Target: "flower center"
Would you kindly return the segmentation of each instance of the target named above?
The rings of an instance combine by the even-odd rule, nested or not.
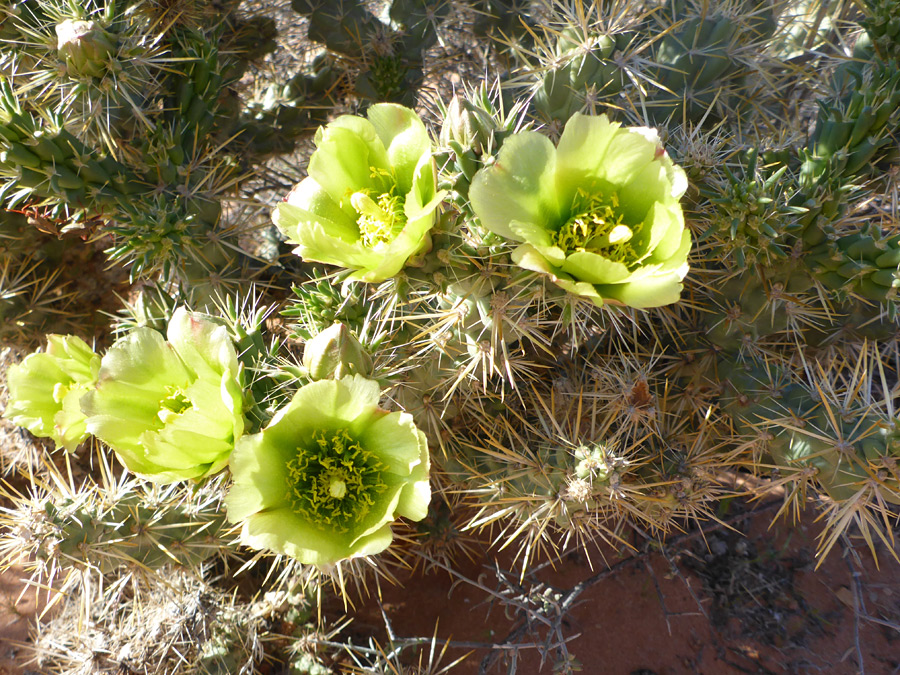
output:
[[[160,408],[157,414],[163,424],[167,424],[171,421],[178,415],[191,408],[193,404],[180,388],[172,386],[166,388],[167,396],[160,401]]]
[[[618,196],[614,193],[608,196],[601,194],[589,194],[580,188],[574,197],[570,213],[573,214],[557,232],[551,234],[551,241],[566,253],[578,251],[597,253],[611,260],[619,262],[633,260],[638,257],[629,242],[636,233],[631,227],[623,223],[623,214],[616,212],[619,205]]]
[[[319,430],[313,433],[313,444],[308,448],[298,448],[296,456],[288,462],[288,499],[294,511],[319,526],[345,534],[368,514],[376,499],[387,487],[381,477],[387,466],[353,439],[346,429],[334,431]]]
[[[363,244],[367,247],[373,247],[380,243],[388,243],[401,231],[406,224],[406,216],[404,210],[404,201],[401,196],[396,194],[396,184],[389,173],[373,169],[372,177],[381,179],[387,187],[386,191],[373,199],[375,191],[368,189],[355,192],[351,195],[350,200],[354,210],[358,213],[357,224]]]

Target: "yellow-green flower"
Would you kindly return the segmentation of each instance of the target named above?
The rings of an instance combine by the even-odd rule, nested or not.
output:
[[[84,416],[79,405],[80,398],[96,383],[100,368],[100,357],[82,340],[74,336],[49,335],[46,352],[30,354],[22,363],[10,367],[7,374],[9,396],[7,408],[4,414],[12,423],[27,429],[36,436],[50,438],[60,447],[73,451],[88,435]]]
[[[358,375],[335,380],[323,380],[303,386],[262,432],[239,440],[229,463],[235,481],[225,500],[229,522],[242,523],[241,542],[249,546],[291,556],[304,563],[325,566],[350,558],[375,554],[385,549],[392,541],[391,523],[399,516],[418,521],[425,517],[430,499],[428,449],[424,434],[416,428],[410,415],[398,412],[389,413],[377,407],[381,392],[378,383]]]
[[[429,232],[434,225],[436,209],[444,195],[436,190],[436,176],[430,139],[424,125],[414,111],[399,105],[386,103],[371,106],[366,118],[344,115],[318,130],[315,137],[316,150],[310,160],[307,178],[297,185],[273,213],[273,220],[302,258],[355,270],[350,278],[371,282],[379,282],[396,275],[412,256],[431,249]]]
[[[568,121],[556,148],[545,136],[533,131],[519,132],[505,141],[495,164],[478,171],[469,192],[472,207],[486,229],[522,244],[511,254],[517,265],[547,275],[555,284],[572,293],[592,299],[598,305],[609,303],[645,308],[677,303],[688,268],[687,257],[692,243],[679,202],[687,186],[685,174],[665,153],[654,130],[643,128],[622,128],[605,117],[576,114]]]
[[[180,307],[168,324],[167,341],[158,331],[148,328],[137,328],[115,343],[102,358],[98,384],[80,400],[82,409],[87,416],[87,430],[110,446],[128,469],[153,481],[162,483],[201,478],[221,470],[227,463],[235,442],[244,432],[243,397],[241,373],[233,343],[225,328],[204,315],[191,313]]]

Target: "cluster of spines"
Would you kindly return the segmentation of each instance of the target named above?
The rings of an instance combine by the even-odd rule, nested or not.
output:
[[[813,487],[832,506],[826,550],[847,523],[846,508],[869,533],[897,495],[892,412],[845,396],[854,387],[829,385],[798,368],[795,351],[816,359],[831,346],[850,354],[861,336],[889,345],[896,338],[894,307],[897,243],[888,225],[850,223],[845,216],[866,197],[860,176],[883,152],[897,122],[889,107],[896,88],[887,68],[874,63],[847,74],[858,90],[846,97],[840,91],[820,106],[818,122],[802,150],[787,146],[746,150],[754,139],[735,138],[728,170],[707,167],[693,227],[704,232],[683,306],[649,313],[591,313],[554,288],[540,285],[510,262],[507,248],[488,237],[452,234],[449,227],[435,230],[432,248],[397,280],[372,288],[316,278],[301,288],[286,318],[299,320],[293,335],[305,340],[337,319],[351,325],[355,333],[381,337],[369,341],[396,404],[412,413],[446,455],[437,463],[479,513],[467,522],[439,523],[450,531],[493,527],[521,545],[525,560],[537,549],[558,550],[551,533],[585,544],[596,536],[616,540],[625,521],[661,534],[692,518],[705,518],[720,491],[717,470],[741,465],[773,476],[796,496]],[[569,27],[553,37],[560,62],[542,72],[534,104],[538,115],[561,121],[610,95],[649,93],[624,115],[645,114],[648,122],[689,123],[671,134],[745,108],[751,90],[740,50],[753,51],[742,39],[765,40],[771,21],[741,36],[733,32],[727,15],[701,16],[678,4],[676,14],[659,13],[670,32],[651,47],[637,49],[651,20],[601,34]],[[477,168],[490,160],[514,125],[478,96],[469,96],[461,111],[484,122],[488,139],[465,145],[462,134],[443,143],[441,159],[454,202],[466,213],[466,189]],[[229,128],[215,111],[217,102],[203,86],[172,106],[211,133]],[[164,133],[144,151],[165,185],[185,162],[155,156],[171,140],[194,143],[173,117]],[[872,15],[870,31],[882,56],[893,30],[885,10]],[[642,351],[631,360],[611,357],[623,345],[654,341],[653,354]],[[387,60],[375,77],[406,76],[410,64]],[[633,78],[609,77],[610,60],[630,60]],[[322,40],[335,52],[355,50],[340,35]],[[296,91],[284,91],[273,111],[296,107]],[[203,68],[192,51],[189,81],[202,84]],[[754,21],[771,8],[753,5],[740,8]],[[220,217],[213,206],[203,218],[207,225]],[[351,8],[347,19],[372,20]]]
[[[55,5],[38,16],[27,8],[7,16],[6,23],[30,39],[16,45],[2,79],[2,156],[0,160],[3,202],[7,208],[41,206],[70,229],[101,226],[92,236],[114,235],[107,253],[111,260],[128,266],[132,280],[161,274],[168,284],[196,285],[233,267],[245,268],[247,261],[236,244],[224,247],[221,242],[238,237],[237,231],[221,222],[221,199],[234,191],[242,176],[232,151],[247,153],[247,145],[235,145],[240,111],[224,106],[223,90],[235,82],[248,58],[246,26],[264,23],[238,20],[228,14],[206,25],[160,19],[146,2],[137,8],[111,4],[96,12]]]
[[[535,44],[514,50],[523,67],[524,74],[514,80],[515,86],[532,89],[535,115],[543,121],[563,123],[576,111],[592,114],[614,109],[636,121],[670,125],[712,123],[752,107],[753,91],[760,86],[753,78],[754,71],[765,69],[761,62],[761,47],[770,41],[776,29],[774,4],[767,2],[721,2],[706,6],[690,2],[669,3],[654,11],[635,11],[615,2],[602,6],[579,3],[552,5],[541,36],[536,36]]]
[[[345,0],[335,3],[318,0],[293,0],[292,9],[308,19],[308,37],[310,41],[322,44],[342,62],[345,69],[354,71],[353,93],[361,98],[374,101],[387,100],[413,104],[416,90],[420,87],[424,78],[425,52],[438,41],[437,28],[450,11],[450,3],[440,0],[393,0],[383,19],[375,15],[361,0]]]
[[[39,576],[58,570],[95,570],[107,575],[123,565],[138,569],[155,569],[170,564],[186,567],[195,567],[210,557],[217,556],[224,547],[224,514],[219,510],[215,486],[211,485],[196,494],[184,485],[155,489],[134,482],[110,485],[86,484],[76,487],[67,484],[51,468],[52,485],[30,497],[10,494],[14,506],[4,509],[5,561],[15,562],[24,554],[28,555]]]
[[[122,583],[94,587],[82,606],[72,602],[67,603],[46,620],[32,647],[34,662],[45,672],[70,673],[82,672],[87,663],[93,672],[113,674],[125,672],[167,675],[260,675],[269,672],[273,659],[285,663],[292,675],[329,675],[333,672],[317,654],[317,639],[328,640],[341,626],[322,632],[315,626],[313,599],[305,592],[274,591],[244,600],[213,582],[186,570],[170,570],[166,576],[133,575]]]

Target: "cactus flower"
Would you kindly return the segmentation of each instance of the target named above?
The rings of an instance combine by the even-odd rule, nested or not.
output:
[[[533,131],[519,132],[505,141],[495,164],[478,171],[469,190],[472,207],[485,229],[520,243],[511,256],[519,266],[548,276],[554,283],[569,292],[592,299],[598,306],[607,303],[642,308],[656,307],[677,302],[688,270],[687,257],[692,243],[679,202],[688,184],[684,173],[661,148],[656,132],[646,128],[621,128],[603,115],[596,117],[577,114],[568,121],[556,148],[545,136]]]
[[[411,257],[431,249],[430,231],[435,222],[435,212],[444,195],[436,190],[436,176],[429,137],[424,125],[414,111],[399,105],[386,103],[371,106],[366,118],[344,115],[318,130],[315,137],[316,150],[310,159],[307,178],[297,185],[274,211],[273,220],[302,258],[355,270],[350,278],[370,282],[379,282],[396,275]]]
[[[167,341],[158,331],[148,328],[137,328],[115,343],[103,357],[96,387],[82,398],[81,406],[87,417],[87,430],[109,445],[129,470],[155,482],[166,483],[187,479],[197,479],[217,472],[226,465],[236,440],[243,434],[244,426],[241,374],[234,346],[225,328],[204,315],[191,313],[180,307],[168,324]]]
[[[9,397],[7,408],[4,414],[12,423],[28,429],[34,436],[52,438],[59,447],[72,451],[88,436],[84,415],[79,404],[80,398],[96,383],[100,368],[100,357],[82,340],[74,336],[49,335],[46,352],[30,354],[22,363],[10,367],[7,374]]]
[[[281,409],[262,432],[240,439],[229,461],[234,483],[225,500],[229,522],[242,524],[241,540],[245,545],[292,556],[301,562],[322,567],[350,558],[374,554],[384,550],[392,541],[391,523],[399,516],[418,521],[425,517],[430,499],[428,449],[424,434],[416,428],[410,415],[399,412],[390,413],[379,408],[380,389],[378,383],[356,374],[339,380],[323,380],[303,386],[288,405]]]

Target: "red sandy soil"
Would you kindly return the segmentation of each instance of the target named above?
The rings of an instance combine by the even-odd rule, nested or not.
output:
[[[0,675],[19,675],[25,671],[24,662],[28,656],[18,644],[28,640],[30,627],[40,609],[40,605],[34,589],[25,587],[22,580],[28,576],[20,567],[16,566],[0,573]]]
[[[747,673],[851,675],[861,672],[857,662],[861,653],[865,675],[900,674],[900,565],[882,548],[877,565],[862,541],[854,541],[852,550],[835,549],[816,571],[815,537],[819,531],[811,508],[797,526],[780,521],[768,529],[773,508],[733,524],[747,536],[720,527],[706,528],[705,538],[695,534],[668,543],[665,556],[658,552],[635,557],[607,555],[608,568],[596,555],[593,570],[582,554],[572,554],[554,567],[543,566],[531,583],[543,582],[563,591],[595,578],[566,613],[560,630],[583,673],[594,675],[737,675]],[[500,588],[491,553],[480,560],[456,566],[459,577],[440,571],[399,576],[400,586],[381,584],[384,608],[396,637],[429,636],[469,643],[501,644],[522,619],[515,609],[490,596],[489,590]],[[38,608],[33,591],[20,596],[24,572],[15,567],[0,575],[0,675],[25,675],[28,653],[15,643],[25,641]],[[553,674],[555,657],[543,662],[534,645],[514,650],[451,646],[439,663],[443,666],[471,651],[466,661],[448,671],[455,675],[475,675],[485,656],[498,656],[483,672],[507,674],[514,654],[518,675]],[[380,607],[371,600],[359,606],[350,629],[361,645],[374,633],[382,646],[387,643]],[[538,622],[533,633],[523,632],[514,642],[533,645],[548,636]],[[403,672],[437,675],[441,669]],[[429,645],[419,651],[427,665]],[[500,564],[510,565],[509,557],[500,556]],[[508,578],[515,586],[519,577],[512,573]],[[853,570],[858,571],[859,584],[854,583]]]
[[[780,521],[767,530],[773,512],[771,508],[737,525],[748,537],[720,528],[706,536],[711,552],[699,536],[667,546],[668,559],[658,552],[626,561],[609,558],[613,570],[578,597],[561,628],[583,673],[602,675],[736,675],[746,673],[819,673],[839,675],[860,673],[858,652],[862,655],[865,675],[900,673],[900,565],[882,548],[877,565],[863,542],[853,541],[853,552],[836,548],[816,571],[814,555],[818,528],[811,508],[797,526]],[[382,587],[384,605],[396,637],[433,635],[436,629],[439,638],[470,642],[502,642],[516,622],[515,610],[485,602],[485,592],[444,572],[400,580],[403,587]],[[606,569],[596,560],[592,571],[582,555],[575,555],[540,572],[539,578],[564,591]],[[518,650],[517,674],[555,673],[553,659],[542,664],[536,648]],[[371,602],[356,615],[355,631],[377,631],[383,624],[378,606]],[[489,567],[489,558],[459,571],[491,588],[497,588],[497,575]],[[476,649],[453,673],[475,674],[488,649]],[[511,652],[507,650],[486,672],[508,673]],[[450,648],[441,663],[446,664],[470,650]],[[525,634],[516,640],[522,644],[547,636],[540,628],[534,635]],[[703,576],[713,576],[723,581],[714,589],[704,585]],[[859,584],[855,585],[850,566],[859,570]]]

